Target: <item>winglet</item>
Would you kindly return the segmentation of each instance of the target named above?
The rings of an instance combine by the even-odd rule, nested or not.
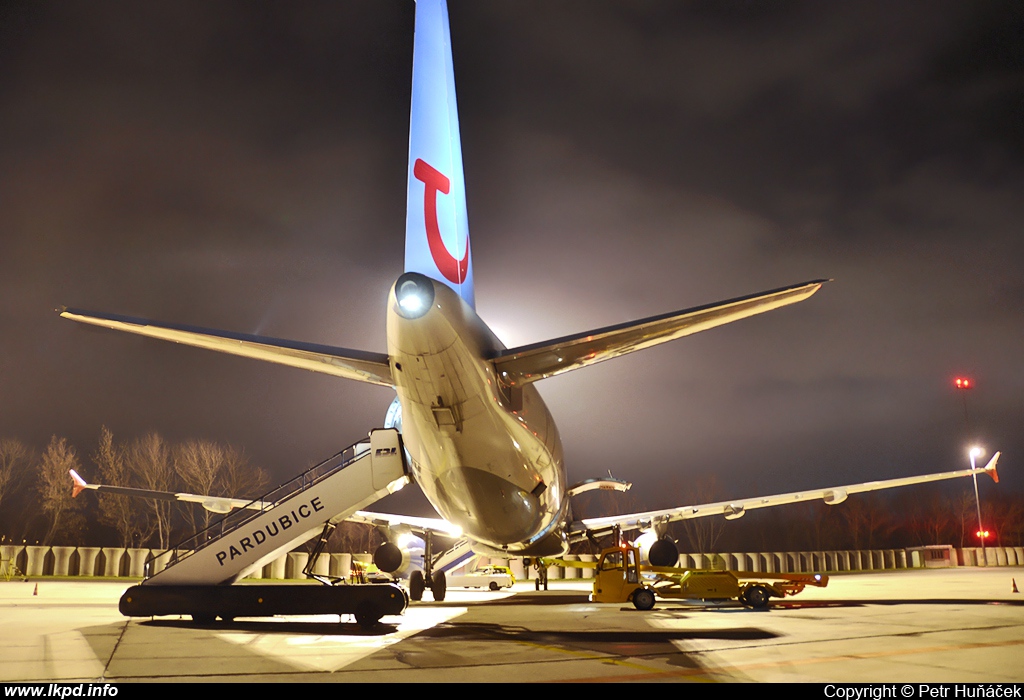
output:
[[[985,472],[989,474],[995,483],[998,483],[999,479],[996,467],[997,462],[1002,452],[996,452],[984,468]]]
[[[88,485],[74,469],[70,469],[69,472],[74,482],[73,489],[73,497],[77,497],[82,491],[87,489]]]

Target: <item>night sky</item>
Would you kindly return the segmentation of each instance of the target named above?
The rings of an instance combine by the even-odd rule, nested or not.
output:
[[[1024,368],[1024,4],[991,2],[499,2],[450,0],[479,313],[512,346],[823,277],[835,279],[804,303],[539,383],[563,437],[570,483],[613,470],[650,507],[671,506],[686,482],[712,472],[734,497],[967,467],[968,426],[952,377],[964,372],[978,385],[966,398],[971,431],[987,448],[1004,450],[1000,489],[1024,490]],[[381,425],[392,390],[74,324],[52,312],[60,305],[382,352],[387,289],[402,270],[414,2],[175,2],[5,2],[0,11],[0,433],[43,447],[51,434],[67,436],[87,456],[105,423],[122,440],[156,429],[170,440],[203,437],[236,444],[280,481]],[[395,507],[423,508],[408,496]]]

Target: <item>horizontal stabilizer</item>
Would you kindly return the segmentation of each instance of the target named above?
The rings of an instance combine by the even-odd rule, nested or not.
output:
[[[815,293],[827,280],[815,280],[809,282],[717,303],[674,312],[576,334],[544,342],[503,350],[493,360],[502,383],[509,387],[515,387],[659,344],[741,319],[805,300]]]
[[[389,386],[393,384],[387,355],[343,348],[202,328],[156,322],[144,319],[72,309],[62,307],[57,309],[61,317],[93,325],[212,350],[380,385]]]

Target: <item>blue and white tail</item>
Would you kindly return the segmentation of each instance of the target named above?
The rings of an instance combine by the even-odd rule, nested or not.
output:
[[[473,272],[470,249],[465,187],[447,7],[445,0],[416,0],[407,202],[405,272],[418,272],[450,286],[471,306],[475,307]]]

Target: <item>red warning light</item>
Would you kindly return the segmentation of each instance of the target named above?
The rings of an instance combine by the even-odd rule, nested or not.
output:
[[[969,378],[961,377],[957,377],[954,381],[955,386],[959,389],[965,390],[973,388],[973,382]]]
[[[990,531],[986,530],[980,530],[975,534],[980,538],[978,539],[984,540],[990,536]]]

